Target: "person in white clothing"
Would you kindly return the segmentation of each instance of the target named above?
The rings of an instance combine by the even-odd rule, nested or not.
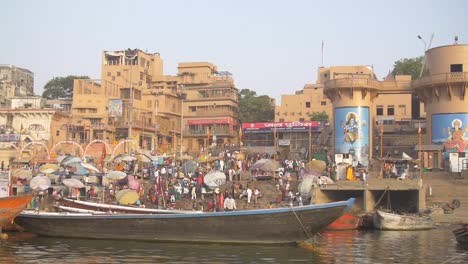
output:
[[[236,206],[236,202],[235,201],[230,194],[224,201],[224,207],[225,211],[233,211],[237,210]]]
[[[251,189],[249,188],[251,187],[247,187],[247,203],[250,203],[252,196],[253,193]]]

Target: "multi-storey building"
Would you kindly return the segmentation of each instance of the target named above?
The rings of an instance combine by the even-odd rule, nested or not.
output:
[[[0,107],[5,108],[10,107],[10,103],[9,98],[21,96],[30,96],[34,95],[33,87],[34,74],[29,70],[21,68],[11,65],[0,65]]]

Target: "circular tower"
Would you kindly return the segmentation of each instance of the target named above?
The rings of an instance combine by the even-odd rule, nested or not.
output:
[[[447,159],[450,152],[468,152],[468,101],[467,97],[468,77],[468,45],[460,45],[456,44],[452,45],[438,47],[427,50],[425,54],[425,63],[422,77],[412,82],[412,87],[414,91],[424,102],[426,111],[426,136],[424,140],[426,144],[443,144]]]
[[[371,107],[373,99],[376,97],[381,84],[375,77],[371,69],[364,66],[354,66],[352,67],[331,67],[328,75],[329,79],[325,82],[324,89],[325,95],[332,101],[333,107],[333,144],[335,159],[337,154],[342,156],[344,161],[350,161],[355,165],[359,163],[367,167],[372,156],[372,135],[371,122],[372,118]]]

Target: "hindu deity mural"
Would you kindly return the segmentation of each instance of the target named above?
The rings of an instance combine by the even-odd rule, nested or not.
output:
[[[446,152],[468,152],[468,113],[457,113],[455,114],[436,114],[432,115],[432,142],[436,144],[443,144]]]
[[[369,125],[370,120],[368,107],[344,107],[342,108],[335,108],[334,112],[335,120],[334,124],[335,136],[335,154],[339,153],[352,155],[353,162],[358,163],[358,162],[365,166],[367,166],[369,162],[369,147],[370,143],[369,134]]]

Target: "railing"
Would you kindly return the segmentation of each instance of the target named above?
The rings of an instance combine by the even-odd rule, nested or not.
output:
[[[464,82],[468,81],[468,72],[452,72],[450,73],[446,73],[436,74],[424,77],[419,79],[412,82],[412,86],[415,87],[422,87],[434,84],[439,84],[443,83]]]
[[[378,80],[372,79],[350,78],[339,78],[341,79],[336,79],[330,80],[326,82],[324,88],[326,89],[347,88],[362,88],[381,89],[382,87],[382,83]]]
[[[211,137],[212,136],[214,135],[221,136],[234,136],[236,135],[235,131],[230,131],[228,128],[224,129],[214,129],[212,128],[210,132]],[[187,129],[185,130],[184,131],[184,136],[207,136],[207,131],[205,130],[193,130]]]

